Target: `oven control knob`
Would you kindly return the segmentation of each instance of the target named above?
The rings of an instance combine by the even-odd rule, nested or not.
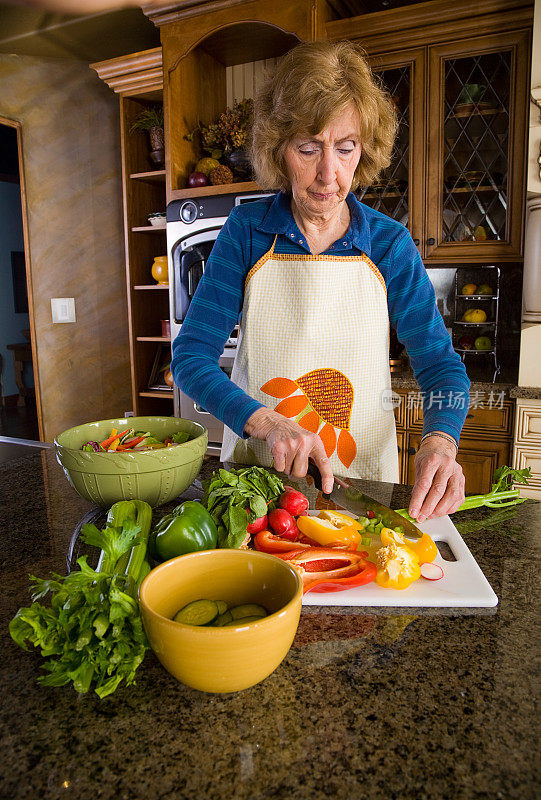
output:
[[[197,217],[198,211],[196,204],[190,200],[182,204],[180,211],[180,218],[186,223],[193,223]]]

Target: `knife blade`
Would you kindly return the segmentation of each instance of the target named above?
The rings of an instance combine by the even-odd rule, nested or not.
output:
[[[366,511],[371,511],[381,519],[385,526],[392,529],[401,528],[405,536],[414,539],[420,539],[423,534],[415,525],[391,509],[373,498],[341,480],[337,482],[336,478],[331,494],[323,493],[322,488],[321,475],[318,468],[314,462],[310,461],[307,474],[311,475],[317,489],[321,491],[324,498],[329,499],[342,508],[358,516],[366,516]]]

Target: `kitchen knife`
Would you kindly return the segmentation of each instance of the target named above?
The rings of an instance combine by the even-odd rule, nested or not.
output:
[[[317,489],[321,491],[324,498],[329,499],[342,508],[358,516],[366,516],[366,511],[371,511],[380,518],[384,525],[392,529],[401,528],[405,536],[414,539],[420,539],[423,534],[415,525],[391,509],[352,486],[347,484],[343,481],[335,479],[334,487],[330,494],[323,493],[322,488],[321,475],[318,468],[314,462],[310,461],[307,474],[312,476]]]

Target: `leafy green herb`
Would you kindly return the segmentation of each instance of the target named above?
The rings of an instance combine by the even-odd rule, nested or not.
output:
[[[251,466],[243,468],[230,470],[218,469],[206,484],[203,501],[218,527],[218,546],[222,548],[239,548],[245,539],[247,525],[266,514],[275,507],[284,487],[283,483],[277,476],[258,466]]]
[[[135,671],[143,659],[148,645],[139,614],[137,599],[138,585],[149,569],[145,559],[152,514],[151,507],[141,501],[123,501],[111,507],[106,527],[101,531],[94,525],[84,525],[80,536],[86,543],[101,548],[98,570],[91,569],[85,555],[76,560],[80,570],[63,577],[55,573],[47,580],[32,576],[32,606],[20,609],[9,624],[10,635],[19,646],[27,650],[27,642],[41,649],[41,654],[46,660],[42,668],[48,673],[37,679],[45,686],[61,686],[72,682],[76,692],[86,693],[93,683],[95,691],[101,699],[114,692],[123,679],[128,685],[134,682]],[[50,594],[50,607],[38,603]]]
[[[187,442],[190,438],[190,434],[184,431],[180,431],[173,434],[171,438],[172,442],[180,444]]]

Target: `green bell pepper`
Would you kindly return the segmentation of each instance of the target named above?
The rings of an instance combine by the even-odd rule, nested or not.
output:
[[[185,501],[174,509],[171,513],[163,517],[156,527],[154,533],[153,549],[158,560],[165,561],[180,555],[203,550],[215,549],[217,544],[217,527],[212,517],[205,507],[199,501]]]

